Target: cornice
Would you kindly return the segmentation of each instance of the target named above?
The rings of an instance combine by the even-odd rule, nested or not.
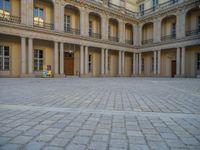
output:
[[[120,10],[109,8],[110,7],[106,7],[103,5],[99,5],[85,1],[79,0],[81,1],[73,0],[64,0],[65,2],[73,5],[76,6],[87,8],[93,11],[105,14],[106,15],[110,16],[114,18],[116,18],[127,21],[134,23],[138,23],[138,19],[136,18],[130,17],[124,13],[119,9]]]

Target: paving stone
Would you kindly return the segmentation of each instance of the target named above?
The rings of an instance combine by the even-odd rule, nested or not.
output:
[[[52,140],[54,141],[51,141],[50,145],[57,146],[59,146],[64,147],[70,140],[71,139],[66,139],[56,138],[54,139]]]
[[[17,150],[21,148],[19,147],[23,147],[21,145],[17,144],[6,144],[1,147],[0,148],[2,150]]]
[[[71,144],[67,146],[65,150],[85,150],[86,146],[84,145]]]
[[[33,137],[29,136],[18,136],[14,138],[11,142],[11,143],[20,144],[25,144],[29,142]]]
[[[92,150],[106,150],[108,145],[106,144],[108,143],[102,142],[91,142],[89,146],[89,149]]]
[[[83,144],[88,144],[89,140],[89,137],[83,136],[77,136],[73,139],[72,143]]]
[[[36,142],[32,141],[26,145],[25,148],[27,150],[39,150],[43,147],[45,147],[43,146],[47,143],[40,142]]]
[[[46,134],[42,134],[40,135],[33,140],[35,140],[39,142],[41,141],[42,142],[47,142],[51,140],[54,136],[55,135]]]

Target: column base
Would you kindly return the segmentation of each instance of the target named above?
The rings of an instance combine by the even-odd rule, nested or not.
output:
[[[20,77],[23,78],[31,78],[36,77],[35,74],[31,73],[33,74],[20,74]]]
[[[64,78],[66,76],[63,74],[54,74],[54,77],[57,78]]]

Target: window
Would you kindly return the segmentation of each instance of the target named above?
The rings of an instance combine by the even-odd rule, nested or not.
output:
[[[41,8],[35,7],[34,10],[34,24],[36,24],[42,26],[44,25],[44,10]]]
[[[200,70],[200,53],[197,53],[197,70]]]
[[[111,58],[110,57],[112,56],[108,56],[108,71],[110,71],[110,62]]]
[[[92,56],[93,55],[89,54],[88,61],[88,68],[89,72],[92,72]]]
[[[34,51],[34,70],[37,71],[43,70],[43,50],[39,50],[37,49],[35,50]]]
[[[152,6],[153,4],[153,10],[155,10],[155,7],[158,5],[159,1],[160,0],[151,0],[153,1],[152,4],[153,2]]]
[[[144,58],[142,58],[142,66],[141,70],[143,73],[144,69]]]
[[[170,0],[172,4],[174,4],[178,2],[178,0]]]
[[[92,21],[89,21],[89,34],[91,37],[93,29],[91,28],[93,28],[92,25]]]
[[[139,10],[142,17],[144,14],[144,4],[140,4],[139,6]]]
[[[176,23],[172,23],[172,28],[171,33],[173,38],[177,37],[176,36]]]
[[[0,44],[0,70],[9,70],[9,47],[7,46],[1,46]]]
[[[198,16],[197,23],[197,28],[199,34],[200,32],[200,16]]]
[[[154,57],[152,57],[151,62],[151,70],[153,73],[154,69]]]
[[[0,16],[3,15],[10,15],[10,0],[0,0]]]
[[[67,15],[65,15],[64,19],[65,25],[65,29],[66,31],[70,31],[71,27],[71,16]]]
[[[108,30],[108,35],[111,36],[111,25],[109,25]]]

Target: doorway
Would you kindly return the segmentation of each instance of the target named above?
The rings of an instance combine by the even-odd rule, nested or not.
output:
[[[74,53],[66,52],[64,54],[64,71],[65,75],[69,75],[67,76],[71,75],[74,75]]]
[[[175,77],[176,73],[176,60],[172,60],[174,61],[171,61],[171,77]]]

